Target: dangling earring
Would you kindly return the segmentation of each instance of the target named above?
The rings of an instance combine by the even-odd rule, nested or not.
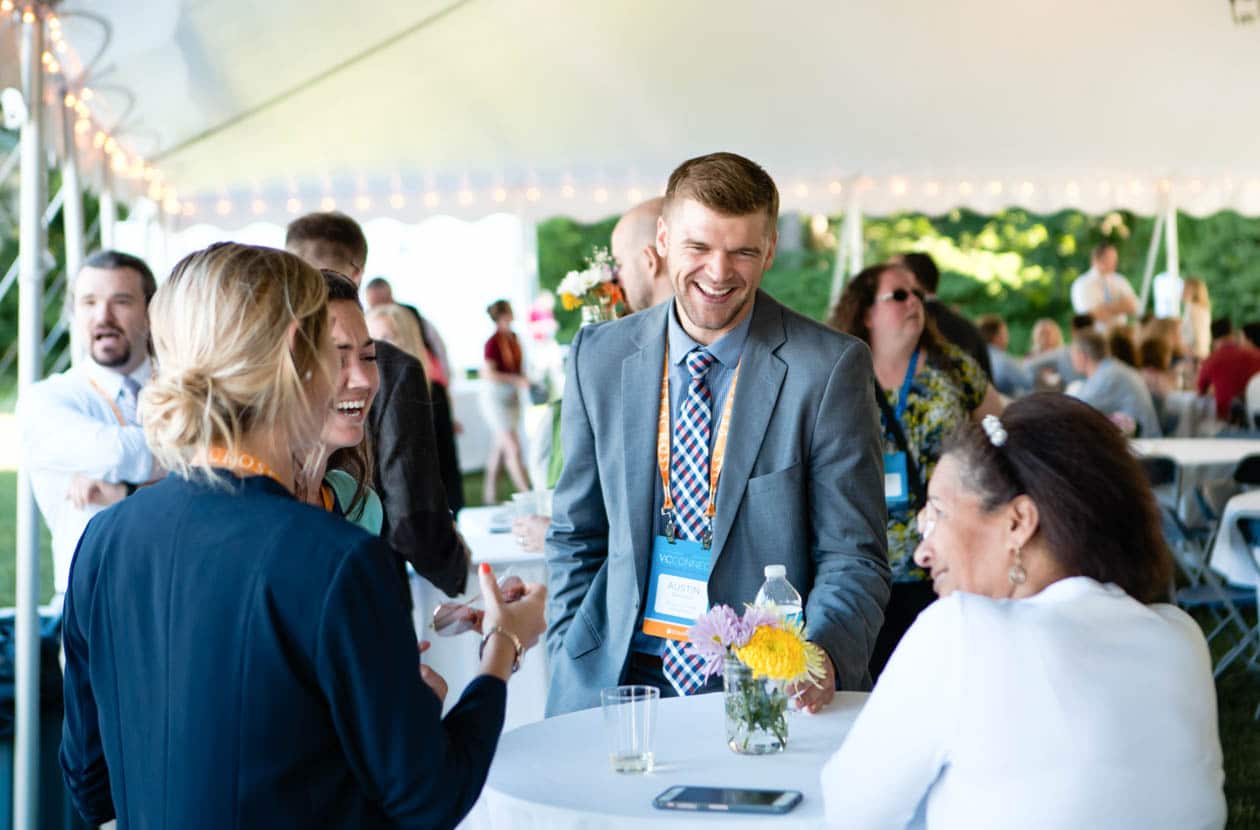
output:
[[[313,378],[313,371],[308,369],[303,376],[303,381],[308,382]]]
[[[1022,551],[1022,547],[1017,547],[1013,549],[1014,561],[1008,571],[1008,579],[1014,588],[1026,583],[1027,575],[1022,563],[1021,555]]]

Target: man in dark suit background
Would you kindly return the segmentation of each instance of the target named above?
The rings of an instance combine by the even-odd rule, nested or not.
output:
[[[823,685],[802,687],[801,703],[812,712],[824,707],[840,689],[869,689],[868,661],[889,592],[881,449],[870,352],[860,341],[791,312],[758,289],[775,253],[778,194],[772,179],[754,162],[727,152],[686,161],[670,178],[657,237],[657,252],[667,264],[676,299],[614,322],[584,327],[574,339],[569,354],[562,431],[565,464],[554,496],[552,522],[546,543],[549,589],[547,645],[552,673],[547,707],[548,715],[599,705],[600,689],[626,682],[652,684],[668,696],[680,685],[669,669],[677,644],[643,630],[656,563],[685,551],[708,576],[691,580],[702,606],[723,603],[739,609],[754,599],[768,564],[785,564],[788,578],[803,595],[805,635],[826,653]],[[729,432],[716,493],[711,493],[709,473],[662,475],[680,458],[714,469],[727,397],[731,397]],[[711,398],[707,447],[701,430],[686,434],[698,386]],[[682,535],[672,538],[662,511],[665,490],[671,492]],[[717,510],[704,534],[695,527],[711,499]],[[658,446],[672,446],[669,463],[658,464]],[[663,384],[668,390],[665,418],[660,417]]]
[[[377,342],[376,350],[381,386],[368,418],[376,465],[374,484],[384,508],[383,538],[425,578],[452,597],[464,592],[470,556],[451,516],[439,466],[428,386],[421,362],[387,343]],[[286,249],[318,267],[338,271],[359,285],[368,253],[367,240],[355,219],[338,212],[307,214],[291,222],[286,231]],[[401,558],[398,563],[401,578],[407,583]]]
[[[920,287],[927,294],[924,306],[941,335],[948,341],[958,346],[975,359],[991,379],[992,370],[987,343],[977,327],[966,318],[956,313],[937,298],[936,294],[940,279],[940,271],[932,257],[927,253],[912,252],[893,257],[913,273]]]

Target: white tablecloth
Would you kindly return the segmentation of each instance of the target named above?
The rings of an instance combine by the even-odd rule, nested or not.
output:
[[[1260,453],[1260,439],[1242,438],[1160,438],[1156,439],[1137,439],[1132,442],[1138,454],[1171,457],[1181,470],[1178,491],[1178,510],[1183,519],[1192,525],[1200,524],[1203,518],[1191,497],[1196,488],[1200,490],[1214,510],[1218,511],[1225,500],[1237,490],[1232,480],[1232,473],[1238,462],[1247,455]]]
[[[665,828],[725,827],[808,828],[825,826],[819,778],[822,766],[843,740],[868,696],[863,693],[841,693],[820,715],[789,714],[789,745],[784,753],[767,756],[744,756],[733,753],[726,745],[722,693],[661,700],[654,744],[656,771],[642,776],[612,773],[606,749],[601,711],[597,708],[557,717],[517,729],[502,736],[483,796],[463,826],[468,830],[530,829]],[[782,816],[684,813],[653,808],[653,798],[674,785],[703,785],[802,791],[804,799],[792,812]]]
[[[1260,579],[1256,568],[1252,563],[1256,553],[1244,539],[1237,526],[1239,518],[1260,518],[1260,489],[1238,494],[1230,499],[1225,506],[1219,530],[1211,552],[1210,565],[1233,584],[1257,586],[1260,592]]]
[[[446,703],[447,711],[457,701],[465,686],[477,675],[479,667],[478,651],[479,637],[474,631],[451,637],[437,637],[429,627],[435,605],[447,601],[466,601],[481,593],[475,568],[483,561],[491,564],[499,580],[514,574],[529,582],[545,583],[545,562],[542,554],[522,552],[510,532],[491,532],[492,520],[504,509],[510,517],[512,508],[483,507],[462,510],[459,517],[459,528],[472,554],[472,562],[465,594],[452,600],[426,580],[412,573],[414,619],[418,638],[428,640],[433,644],[422,660],[444,677],[449,687]],[[544,709],[548,677],[544,649],[541,642],[523,657],[521,668],[508,685],[508,698],[505,730],[542,719]]]

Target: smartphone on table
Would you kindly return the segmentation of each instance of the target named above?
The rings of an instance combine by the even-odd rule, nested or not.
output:
[[[674,786],[666,790],[655,798],[653,804],[657,809],[782,814],[787,813],[801,801],[803,795],[798,791],[748,789],[702,786]]]

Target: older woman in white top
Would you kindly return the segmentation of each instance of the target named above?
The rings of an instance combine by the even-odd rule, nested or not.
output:
[[[822,772],[827,818],[835,826],[962,828],[1008,827],[1220,828],[1226,817],[1216,706],[1208,649],[1197,624],[1177,608],[1157,601],[1167,595],[1172,569],[1153,496],[1125,441],[1104,416],[1069,396],[1035,395],[1011,405],[1003,415],[960,429],[937,467],[919,523],[923,539],[914,557],[930,573],[940,600],[923,612],[897,648],[852,730]]]

